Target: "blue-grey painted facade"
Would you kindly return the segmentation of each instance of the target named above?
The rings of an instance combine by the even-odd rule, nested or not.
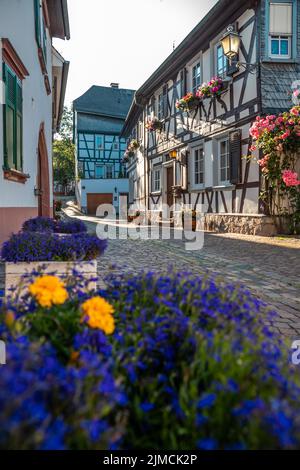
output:
[[[93,86],[83,95],[74,101],[73,105],[74,113],[74,135],[77,153],[77,171],[80,182],[77,188],[77,196],[83,210],[91,213],[88,202],[89,195],[99,194],[99,201],[102,194],[111,194],[117,212],[119,203],[119,194],[128,193],[128,182],[125,168],[121,161],[126,148],[126,139],[119,137],[127,114],[131,105],[134,92],[131,90],[121,89],[114,87],[105,87]]]

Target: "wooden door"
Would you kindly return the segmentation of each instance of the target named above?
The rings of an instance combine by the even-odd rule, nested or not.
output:
[[[111,193],[88,193],[87,196],[87,211],[89,215],[96,215],[97,207],[103,204],[108,204],[112,205],[113,203],[113,194]]]
[[[40,130],[39,136],[38,151],[38,173],[37,178],[38,200],[38,212],[39,216],[48,217],[52,216],[51,211],[50,199],[49,164],[47,148],[45,134],[44,130],[44,126],[42,123]]]
[[[167,203],[170,208],[173,204],[173,199],[174,201],[172,187],[174,186],[173,167],[167,167]]]

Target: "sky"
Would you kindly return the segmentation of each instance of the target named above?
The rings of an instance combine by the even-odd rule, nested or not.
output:
[[[66,103],[69,107],[73,100],[80,96],[92,85],[110,86],[111,82],[119,83],[121,88],[138,89],[173,50],[173,43],[177,46],[205,15],[217,1],[213,0],[68,0],[71,37],[70,41],[55,40],[54,45],[66,60],[70,60],[70,69],[66,97]]]

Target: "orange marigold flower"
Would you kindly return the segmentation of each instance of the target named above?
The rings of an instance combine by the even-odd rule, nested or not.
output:
[[[29,291],[34,298],[36,299],[40,306],[49,308],[54,305],[60,305],[64,303],[68,298],[68,293],[63,282],[59,278],[55,276],[45,275],[46,276],[39,277],[34,283],[29,286]]]
[[[82,304],[82,310],[84,314],[83,320],[87,322],[87,323],[91,328],[100,329],[108,335],[113,333],[115,328],[115,324],[114,319],[112,315],[114,313],[114,309],[103,297],[97,296],[88,300]]]

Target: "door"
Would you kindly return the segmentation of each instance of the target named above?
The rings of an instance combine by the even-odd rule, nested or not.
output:
[[[88,193],[87,196],[87,211],[89,215],[96,215],[97,207],[103,204],[108,204],[113,205],[113,194],[111,193]]]
[[[172,188],[174,185],[173,179],[174,181],[173,174],[173,166],[171,167],[167,167],[167,203],[170,208],[173,204],[173,193]],[[172,217],[171,213],[170,216],[171,217]]]
[[[51,217],[50,193],[49,172],[49,164],[47,148],[45,135],[44,128],[44,124],[42,124],[40,130],[39,136],[38,151],[38,173],[37,178],[38,200],[38,212],[39,216],[47,217]]]

